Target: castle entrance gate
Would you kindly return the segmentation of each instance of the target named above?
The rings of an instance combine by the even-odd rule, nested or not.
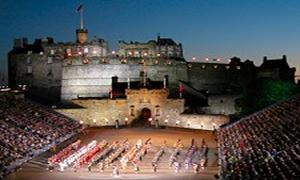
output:
[[[131,124],[135,127],[148,127],[146,126],[150,125],[149,118],[151,118],[151,110],[149,108],[145,107],[139,112],[138,118],[134,120],[135,121]]]

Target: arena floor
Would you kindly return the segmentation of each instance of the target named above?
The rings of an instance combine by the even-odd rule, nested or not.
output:
[[[116,140],[122,141],[128,139],[131,146],[135,145],[138,139],[142,139],[144,141],[151,137],[152,148],[146,155],[140,166],[140,172],[136,174],[132,165],[129,165],[126,170],[120,169],[120,173],[118,177],[112,176],[112,168],[106,168],[104,172],[100,172],[96,169],[92,169],[92,172],[88,172],[87,168],[82,168],[76,171],[76,172],[70,168],[62,172],[58,171],[57,168],[51,172],[47,170],[47,158],[54,154],[49,151],[25,164],[16,172],[8,176],[8,179],[27,180],[58,180],[62,179],[66,180],[89,179],[159,179],[184,179],[188,180],[195,179],[215,179],[214,176],[218,172],[215,136],[209,131],[192,130],[182,129],[158,129],[136,128],[113,129],[109,128],[90,128],[84,133],[79,135],[79,139],[81,139],[84,145],[95,139],[99,142],[104,139],[110,143]],[[184,163],[186,149],[190,146],[192,138],[194,138],[198,148],[201,143],[203,138],[204,138],[209,148],[208,155],[208,161],[206,169],[200,170],[196,175],[191,168],[187,170],[182,165],[178,173],[175,173],[175,168],[169,168],[168,163],[172,148],[174,144],[180,138],[184,146],[183,150],[179,156],[179,162]],[[166,153],[164,153],[158,164],[157,172],[154,173],[151,166],[151,162],[155,153],[163,143],[166,139],[168,147]],[[63,146],[67,146],[70,143],[64,143]],[[57,150],[61,149],[63,147],[57,147]],[[193,161],[197,161],[196,157]]]

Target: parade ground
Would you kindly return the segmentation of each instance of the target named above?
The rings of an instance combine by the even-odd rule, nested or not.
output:
[[[173,128],[164,129],[144,128],[125,128],[115,129],[107,127],[108,128],[88,128],[80,134],[67,142],[65,142],[53,149],[48,151],[26,163],[18,170],[8,176],[8,179],[27,180],[59,180],[100,179],[179,179],[215,179],[214,175],[218,174],[218,162],[215,135],[210,131],[197,130]],[[120,168],[118,175],[114,175],[112,168],[120,165],[120,159],[126,152],[123,153],[101,172],[98,168],[93,167],[89,170],[86,165],[75,170],[71,167],[60,171],[59,167],[55,167],[53,171],[48,170],[48,166],[47,159],[76,140],[80,139],[83,145],[95,140],[99,142],[106,140],[109,144],[116,141],[121,142],[128,140],[129,147],[134,147],[137,141],[141,140],[144,142],[149,139],[150,137],[151,146],[149,150],[145,155],[139,165],[139,171],[137,172],[132,164],[129,163],[126,169]],[[199,170],[195,172],[193,167],[186,168],[185,165],[188,150],[191,144],[193,138],[196,146],[196,150],[191,157],[193,164],[199,164],[200,157],[199,152],[204,139],[207,149],[207,161],[204,168],[199,168]],[[173,166],[170,166],[170,157],[174,149],[174,144],[180,139],[183,146],[181,149],[176,161],[181,165],[177,170]],[[159,159],[156,172],[153,171],[152,162],[155,155],[164,143],[166,145],[165,151]]]

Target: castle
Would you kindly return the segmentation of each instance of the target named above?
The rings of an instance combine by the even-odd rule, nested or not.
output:
[[[168,98],[179,98],[179,85],[181,85],[183,90],[182,95],[188,105],[190,105],[196,102],[196,106],[202,106],[207,105],[199,111],[206,113],[219,114],[235,114],[234,101],[250,83],[259,78],[266,78],[281,79],[290,81],[294,81],[295,68],[290,68],[285,55],[280,59],[275,59],[271,60],[264,57],[261,67],[256,67],[252,61],[247,60],[243,62],[238,57],[233,57],[228,63],[212,62],[189,62],[184,59],[182,45],[169,38],[161,38],[159,35],[156,40],[151,40],[145,43],[137,42],[129,42],[119,41],[117,51],[111,51],[107,43],[104,39],[92,38],[89,42],[88,37],[88,30],[83,27],[83,19],[81,19],[80,28],[76,30],[76,42],[66,43],[57,43],[50,37],[40,39],[36,39],[34,43],[28,43],[27,38],[15,39],[13,48],[8,54],[8,61],[9,85],[12,87],[18,87],[18,85],[27,85],[28,90],[27,95],[55,104],[59,102],[66,102],[83,98],[103,98],[107,97],[116,98],[126,94],[122,82],[127,87],[131,85],[137,88],[142,87],[146,88],[154,84],[160,84],[158,88],[163,88],[163,82],[168,89]]]

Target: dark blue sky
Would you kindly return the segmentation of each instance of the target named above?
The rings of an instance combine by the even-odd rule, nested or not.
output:
[[[84,0],[85,25],[89,30],[89,37],[96,35],[108,41],[111,48],[115,50],[118,40],[146,41],[155,38],[158,33],[163,37],[170,37],[183,44],[184,54],[187,59],[196,56],[202,59],[206,57],[227,59],[233,56],[238,56],[244,59],[252,59],[259,65],[263,56],[267,56],[271,58],[276,58],[286,54],[291,65],[297,67],[299,75],[300,65],[300,0],[294,0]],[[79,16],[76,10],[80,1],[76,0],[0,0],[0,23],[1,27],[0,52],[0,69],[6,66],[6,53],[11,49],[14,38],[23,37],[28,37],[31,42],[36,38],[51,36],[57,41],[75,41],[75,30],[79,25]]]

